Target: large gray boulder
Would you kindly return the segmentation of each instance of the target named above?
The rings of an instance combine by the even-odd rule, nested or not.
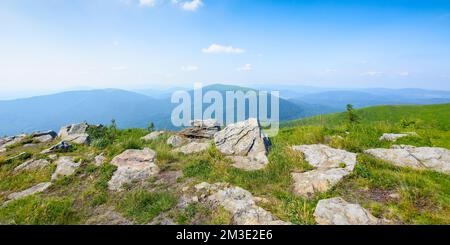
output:
[[[245,170],[256,170],[263,169],[269,162],[267,157],[269,141],[267,137],[264,135],[256,118],[252,118],[248,120],[229,125],[214,135],[214,141],[218,150],[224,154],[230,156],[234,163],[233,166]]]
[[[255,199],[251,193],[239,187],[234,187],[224,183],[211,184],[204,182],[195,186],[196,191],[204,196],[204,199],[212,204],[221,206],[232,215],[232,223],[236,225],[289,225],[290,223],[277,219],[276,217],[266,210],[256,205]]]
[[[118,167],[108,184],[110,190],[121,191],[124,184],[130,184],[136,181],[144,181],[149,178],[158,174],[160,170],[158,166],[155,164],[156,154],[153,150],[146,148],[142,150],[127,150],[112,159],[111,164]]]
[[[64,141],[76,144],[88,144],[89,142],[89,135],[87,134],[87,130],[90,126],[86,123],[80,123],[78,124],[72,124],[61,128],[58,134],[58,138],[59,137]]]
[[[50,187],[51,185],[51,183],[50,182],[47,182],[38,184],[37,185],[20,192],[12,193],[7,196],[8,200],[11,201],[17,200],[25,197],[39,193],[44,191]]]
[[[341,180],[352,172],[356,164],[356,154],[344,150],[336,149],[321,144],[311,145],[292,146],[294,150],[302,152],[306,161],[316,169],[301,173],[293,173],[291,174],[294,181],[293,189],[296,194],[304,196],[309,196],[317,192],[325,192],[337,184]]]
[[[369,149],[364,152],[375,157],[379,159],[387,161],[397,166],[402,167],[410,167],[416,169],[427,169],[436,171],[448,174],[450,174],[450,151],[444,148],[432,147],[418,147],[403,145],[395,145],[388,149]]]
[[[338,198],[324,199],[319,201],[315,209],[314,215],[316,222],[320,225],[374,225],[381,224],[381,221],[368,212],[367,210],[363,208],[358,204],[352,204],[347,202],[341,198],[337,197]]]
[[[55,161],[57,167],[51,178],[53,180],[52,181],[60,179],[64,177],[73,175],[80,166],[82,164],[79,162],[74,162],[74,158],[69,156],[64,156]]]

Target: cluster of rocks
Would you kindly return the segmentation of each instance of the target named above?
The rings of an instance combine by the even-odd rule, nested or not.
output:
[[[373,156],[379,159],[387,161],[397,166],[404,167],[410,167],[416,169],[427,169],[436,171],[448,174],[450,174],[450,151],[444,148],[432,147],[417,147],[405,145],[393,145],[390,149],[386,149],[382,148],[378,149],[370,149],[365,151],[365,153]]]
[[[187,199],[191,200],[191,202],[198,202],[207,203],[213,206],[220,206],[230,213],[232,224],[239,225],[289,225],[290,223],[277,219],[276,217],[266,210],[260,207],[256,203],[256,198],[249,192],[239,187],[233,187],[226,183],[219,183],[211,184],[204,182],[193,187],[194,196],[190,196]],[[191,191],[190,189],[186,189],[185,192]]]
[[[15,144],[19,143],[24,140],[27,136],[26,134],[20,134],[22,135],[12,136],[8,137],[0,138],[0,152],[2,152],[6,151],[7,147]]]
[[[292,149],[302,152],[307,162],[316,169],[301,173],[293,173],[291,174],[294,181],[294,193],[304,196],[309,196],[317,192],[325,192],[338,183],[339,181],[352,172],[356,164],[356,154],[344,150],[336,149],[321,144],[309,145],[293,146]]]

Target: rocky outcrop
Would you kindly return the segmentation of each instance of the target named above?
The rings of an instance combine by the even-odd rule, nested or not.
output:
[[[74,162],[74,157],[64,156],[55,161],[57,167],[55,171],[52,175],[52,181],[60,179],[64,177],[73,175],[78,168],[81,164],[80,162]]]
[[[51,163],[44,159],[40,159],[34,160],[36,159],[31,159],[21,164],[15,168],[14,167],[14,172],[41,169],[49,165]]]
[[[19,134],[21,135],[12,136],[8,137],[0,138],[0,152],[2,152],[6,151],[8,146],[11,146],[17,144],[21,142],[26,138],[29,137],[25,134]]]
[[[146,141],[150,141],[154,140],[158,138],[166,132],[164,131],[155,131],[141,138],[142,140]]]
[[[36,141],[40,143],[46,143],[51,141],[57,137],[57,133],[51,130],[50,131],[40,132],[33,133],[31,136],[34,142],[35,141]]]
[[[343,178],[352,172],[356,164],[356,154],[348,152],[344,150],[336,149],[324,145],[318,144],[316,145],[311,145],[293,146],[292,148],[303,153],[306,161],[315,168],[314,170],[301,173],[292,173],[292,177],[294,181],[294,186],[293,188],[295,193],[304,196],[309,196],[317,192],[325,192],[335,185]]]
[[[17,200],[25,197],[39,193],[44,191],[50,187],[52,183],[48,182],[44,182],[46,183],[41,183],[37,185],[23,191],[9,194],[7,198],[11,201]]]
[[[390,133],[386,133],[382,135],[379,139],[381,141],[391,141],[393,142],[401,138],[411,136],[416,136],[418,135],[414,132],[407,132],[409,133],[396,134]]]
[[[402,167],[410,167],[416,169],[427,169],[436,171],[448,174],[450,174],[450,151],[444,148],[430,147],[418,147],[402,145],[395,145],[388,149],[369,149],[364,152],[375,157],[389,162],[397,166]]]
[[[146,148],[143,150],[127,150],[121,154],[113,158],[111,164],[118,167],[108,184],[110,190],[122,190],[123,184],[129,184],[136,181],[143,181],[153,176],[156,176],[160,171],[158,167],[155,163],[156,153],[152,150]]]
[[[69,151],[72,147],[72,145],[67,142],[63,141],[61,141],[61,142],[41,152],[41,154],[48,154],[56,152],[65,152]]]
[[[232,166],[246,170],[258,170],[264,168],[269,162],[267,156],[269,141],[267,137],[262,132],[257,119],[254,118],[234,124],[229,125],[214,135],[214,141],[218,150],[224,154],[230,156],[234,163]]]
[[[88,144],[89,142],[89,135],[87,134],[87,130],[89,126],[87,123],[81,123],[77,124],[72,124],[61,128],[57,136],[61,138],[61,140],[75,144]]]
[[[173,150],[176,152],[180,152],[187,155],[189,154],[198,153],[206,150],[210,147],[210,143],[196,142],[192,142]]]
[[[207,119],[209,120],[195,120],[191,121],[191,127],[185,129],[178,133],[180,134],[180,135],[188,138],[201,139],[212,139],[216,133],[220,130],[220,125],[217,121],[212,119]]]
[[[358,204],[352,204],[347,202],[341,198],[337,197],[338,198],[324,199],[319,201],[315,209],[314,216],[317,224],[322,225],[374,225],[379,224],[382,222],[376,218]]]
[[[183,137],[176,135],[172,135],[174,136],[169,137],[167,141],[167,144],[173,147],[179,147],[183,145],[185,142],[186,144],[186,139],[182,138]]]
[[[232,223],[236,225],[288,225],[289,223],[278,219],[269,212],[262,208],[256,205],[255,199],[251,193],[239,187],[233,187],[225,183],[210,184],[205,182],[195,186],[196,193],[201,196],[193,199],[196,200],[210,203],[213,205],[218,205],[222,207],[232,215]]]

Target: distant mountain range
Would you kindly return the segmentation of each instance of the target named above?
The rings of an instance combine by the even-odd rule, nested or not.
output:
[[[157,128],[168,129],[175,129],[170,122],[171,111],[177,105],[170,102],[171,91],[142,90],[135,92],[116,89],[74,91],[14,100],[0,101],[0,136],[7,135],[12,135],[50,129],[57,130],[62,126],[73,123],[84,121],[94,124],[109,124],[114,118],[120,128],[139,127],[146,127],[149,122],[153,122]],[[320,114],[343,111],[346,104],[353,104],[357,107],[363,107],[375,105],[396,104],[427,104],[446,103],[450,102],[450,91],[434,91],[415,89],[392,90],[388,89],[345,90],[324,91],[320,89],[310,89],[302,92],[291,89],[284,90],[280,89],[280,120],[284,121],[312,116]],[[203,92],[214,90],[223,94],[227,91],[241,90],[246,91],[256,89],[218,84],[203,87]],[[285,95],[284,91],[290,91],[289,96]]]

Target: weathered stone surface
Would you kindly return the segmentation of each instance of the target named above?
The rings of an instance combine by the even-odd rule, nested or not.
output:
[[[55,171],[52,175],[52,181],[55,180],[59,179],[63,177],[73,175],[77,169],[81,164],[80,162],[74,162],[74,157],[64,156],[55,161],[57,167]]]
[[[292,148],[303,153],[307,162],[317,169],[301,173],[293,173],[291,174],[294,181],[294,192],[303,196],[309,196],[317,192],[324,192],[336,185],[340,180],[352,172],[356,164],[356,154],[342,150],[329,147],[325,145],[318,144],[316,145],[311,145],[293,146]]]
[[[223,183],[210,184],[206,183],[202,183],[195,186],[195,189],[199,192],[204,192],[205,198],[206,200],[215,205],[220,205],[232,215],[232,223],[238,225],[288,225],[289,223],[278,219],[269,212],[256,205],[253,195],[249,192],[239,187],[233,187]]]
[[[233,166],[247,170],[256,170],[264,168],[268,163],[269,161],[267,157],[268,145],[268,139],[262,132],[257,119],[254,118],[234,124],[229,125],[214,135],[214,139],[217,149],[225,155],[233,156],[231,158],[234,162]]]
[[[21,164],[14,169],[15,172],[27,170],[32,170],[44,168],[50,164],[47,160],[43,159],[37,159],[39,160],[31,159]]]
[[[324,192],[328,190],[338,183],[339,181],[350,173],[348,170],[341,168],[330,168],[332,169],[320,170],[314,170],[302,173],[293,173],[291,174],[294,181],[294,192],[300,195],[304,196],[308,196],[313,194],[317,192]]]
[[[52,153],[58,151],[63,151],[61,152],[69,151],[72,147],[72,145],[67,142],[63,141],[61,141],[61,142],[53,146],[52,147],[41,152],[41,154],[47,154]]]
[[[396,134],[390,133],[386,133],[382,135],[379,139],[381,141],[395,141],[401,138],[413,135],[418,135],[414,132],[407,132],[409,133]]]
[[[19,143],[24,140],[27,136],[26,134],[22,134],[18,135],[9,137],[0,138],[0,148],[4,149],[9,146]]]
[[[191,127],[185,129],[179,132],[179,134],[183,136],[188,138],[201,139],[211,139],[213,138],[215,133],[217,133],[220,129],[220,125],[216,120],[212,119],[207,119],[209,120],[195,120],[191,121]]]
[[[103,165],[106,160],[106,158],[102,152],[101,154],[97,155],[94,159],[94,163],[96,166],[100,166]]]
[[[164,131],[154,131],[147,135],[141,138],[141,139],[146,141],[150,141],[154,140],[158,138],[166,132]]]
[[[135,181],[143,181],[153,176],[157,175],[160,171],[158,167],[154,162],[156,157],[156,153],[152,150],[146,148],[143,150],[127,150],[121,154],[113,158],[111,164],[118,167],[111,179],[108,183],[110,190],[122,190],[122,186],[125,184],[129,184]]]
[[[85,144],[89,143],[89,135],[87,134],[87,130],[89,126],[87,123],[80,123],[78,124],[74,124],[66,126],[61,128],[58,134],[58,138],[59,137],[64,141],[70,142],[76,144]]]
[[[192,127],[210,128],[216,128],[221,126],[219,122],[217,120],[213,119],[207,119],[203,120],[195,119],[197,120],[192,120],[190,123]]]
[[[428,169],[448,174],[450,174],[450,151],[444,148],[432,147],[419,147],[400,145],[395,145],[390,149],[369,149],[364,152],[378,158],[390,162],[396,166],[405,167],[409,167],[417,169]]]
[[[198,153],[204,151],[208,149],[210,145],[210,143],[196,142],[192,142],[173,150],[176,152],[180,152],[187,155],[189,154]]]
[[[32,139],[40,143],[44,143],[49,142],[56,138],[57,136],[56,132],[55,132],[51,130],[50,131],[40,132],[36,132],[31,135]]]
[[[12,201],[12,200],[16,200],[38,193],[42,192],[49,188],[51,185],[51,183],[49,182],[44,182],[46,183],[41,183],[37,185],[23,191],[14,193],[11,193],[7,198]]]
[[[380,224],[381,222],[358,204],[352,204],[347,202],[341,198],[337,197],[338,198],[324,199],[319,201],[317,205],[315,210],[314,215],[316,222],[320,225],[373,225]]]
[[[171,136],[167,141],[167,144],[172,146],[173,147],[178,147],[182,145],[187,142],[187,140],[183,138],[182,137],[177,135],[175,135]]]

